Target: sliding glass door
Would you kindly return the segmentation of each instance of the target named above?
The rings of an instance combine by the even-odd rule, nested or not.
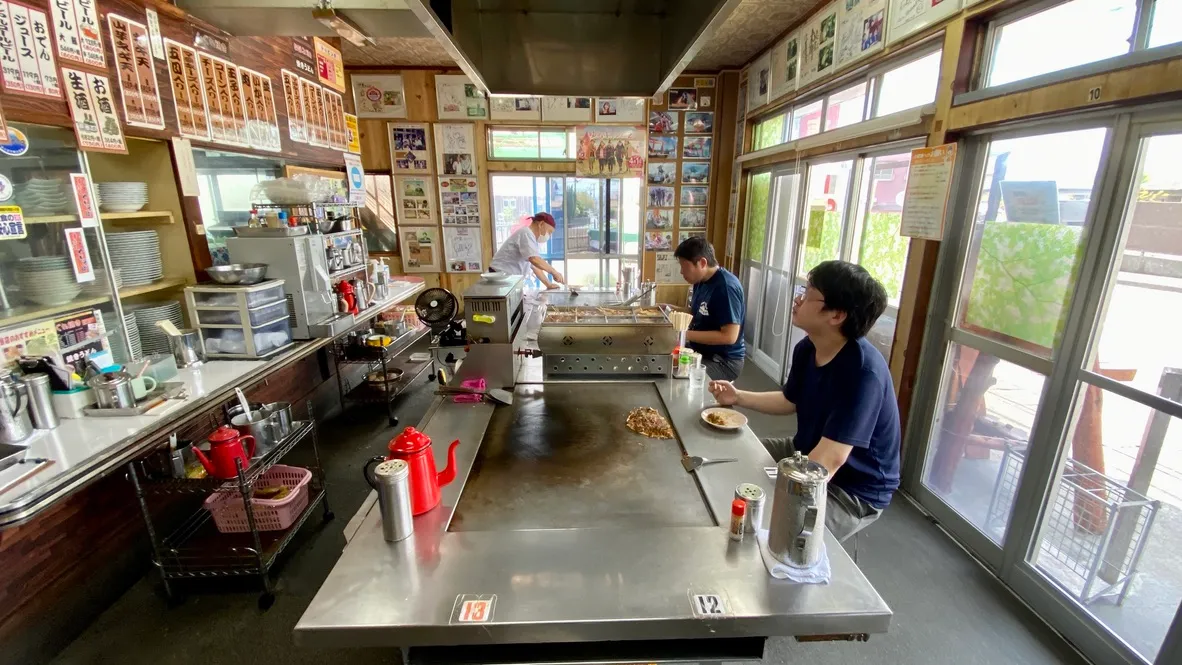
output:
[[[935,287],[931,320],[952,323],[928,331],[919,376],[929,378],[918,387],[908,431],[905,485],[948,530],[994,569],[1019,595],[1095,662],[1182,663],[1182,625],[1178,620],[1182,586],[1182,402],[1182,118],[1114,113],[1083,123],[1043,123],[1017,133],[982,135],[963,142],[953,209],[965,212],[950,218]]]
[[[772,378],[782,375],[791,305],[791,268],[795,256],[797,223],[799,218],[800,188],[800,177],[797,173],[785,170],[773,172],[772,197],[769,213],[767,240],[768,246],[766,262],[763,268],[764,280],[762,285],[753,285],[753,288],[762,288],[761,311],[755,345],[751,355],[759,367]]]

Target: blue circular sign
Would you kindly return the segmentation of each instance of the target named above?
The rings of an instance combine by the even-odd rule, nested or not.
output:
[[[0,153],[10,156],[20,156],[26,153],[29,148],[29,143],[27,138],[21,130],[9,126],[8,131],[7,139],[4,143],[0,143]]]

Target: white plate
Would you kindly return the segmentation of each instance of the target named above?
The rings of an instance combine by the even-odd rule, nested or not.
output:
[[[714,407],[705,409],[701,413],[701,419],[708,425],[715,428],[727,431],[737,431],[747,424],[748,420],[745,415],[733,409],[722,407]],[[727,420],[727,424],[723,425],[712,423],[707,419],[707,415],[717,413]]]
[[[481,280],[483,281],[493,283],[503,283],[509,281],[513,276],[512,274],[503,272],[497,272],[493,273],[481,273]]]

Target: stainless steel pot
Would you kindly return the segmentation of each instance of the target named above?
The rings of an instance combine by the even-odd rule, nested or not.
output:
[[[169,345],[178,367],[183,368],[201,366],[206,361],[206,353],[199,332],[193,329],[185,329],[180,331],[182,335],[169,337]]]
[[[262,409],[263,413],[272,421],[272,427],[276,442],[280,441],[286,438],[290,435],[294,421],[291,404],[287,402],[277,402],[265,404]]]
[[[2,376],[0,380],[0,443],[14,444],[22,441],[30,436],[34,430],[29,414],[27,394],[27,390],[25,386],[10,376]]]
[[[284,402],[265,404],[262,410],[252,411],[249,418],[244,414],[235,415],[231,420],[231,425],[240,431],[254,436],[256,444],[255,458],[260,457],[270,451],[275,445],[283,440],[290,433],[292,421],[290,404]]]
[[[797,452],[793,456],[785,458],[779,462],[768,535],[768,548],[773,557],[788,565],[796,567],[807,567],[817,563],[821,556],[825,526],[828,469]]]
[[[88,380],[87,384],[95,393],[98,408],[134,408],[136,401],[131,376],[124,369],[116,372],[108,372],[95,376]]]

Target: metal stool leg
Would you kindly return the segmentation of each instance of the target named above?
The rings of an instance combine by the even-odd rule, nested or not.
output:
[[[860,533],[855,533],[853,537],[854,538],[853,547],[853,559],[856,565],[858,562],[858,550],[860,535]]]

